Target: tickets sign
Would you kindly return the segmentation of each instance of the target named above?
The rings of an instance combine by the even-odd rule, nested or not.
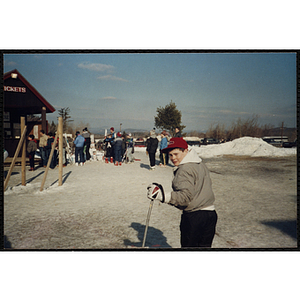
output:
[[[16,87],[8,86],[4,86],[4,91],[11,92],[15,92],[26,93],[26,87]]]

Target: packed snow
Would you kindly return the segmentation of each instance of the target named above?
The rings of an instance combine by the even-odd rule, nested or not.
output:
[[[171,164],[164,168],[158,166],[159,150],[156,154],[157,168],[153,171],[149,171],[149,158],[144,147],[135,147],[135,162],[117,167],[110,163],[103,163],[103,152],[93,151],[93,160],[82,167],[69,164],[63,170],[63,185],[58,187],[58,168],[49,170],[43,191],[39,191],[46,170],[38,168],[33,172],[26,172],[26,186],[21,186],[21,166],[15,167],[4,195],[4,234],[13,249],[112,249],[141,247],[144,234],[146,218],[149,207],[149,200],[146,195],[148,185],[154,181],[163,185],[166,192],[170,192],[173,173],[173,168]],[[246,137],[222,144],[193,147],[204,161],[210,171],[216,200],[215,204],[218,215],[217,232],[213,242],[213,248],[267,248],[296,247],[297,185],[296,162],[296,148],[287,149],[274,147],[257,138]],[[171,206],[155,203],[152,213],[146,241],[146,247],[180,248],[180,232],[179,228],[181,211]],[[233,159],[233,155],[238,156],[263,157],[260,159]],[[280,157],[270,161],[267,157]]]

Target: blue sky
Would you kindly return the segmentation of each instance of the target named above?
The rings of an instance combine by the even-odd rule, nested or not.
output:
[[[182,124],[186,126],[186,130],[206,131],[210,125],[219,123],[228,127],[240,117],[245,120],[254,114],[259,116],[259,124],[271,124],[277,127],[283,122],[288,127],[296,127],[296,53],[239,53],[141,53],[73,54],[69,53],[61,54],[4,54],[4,72],[16,69],[33,85],[56,110],[68,106],[74,123],[89,123],[90,127],[102,129],[112,127],[118,128],[121,122],[123,129],[130,128],[150,130],[154,127],[154,119],[157,107],[167,105],[172,100],[182,113]],[[46,115],[49,121],[56,120],[58,115],[57,111]]]

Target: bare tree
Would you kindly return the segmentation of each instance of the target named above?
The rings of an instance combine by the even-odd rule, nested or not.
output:
[[[71,119],[70,112],[70,108],[68,107],[66,108],[62,108],[59,110],[58,111],[59,116],[62,117],[63,121],[63,132],[67,132],[68,128],[70,127],[69,124],[69,123],[75,121],[73,120],[69,120]]]

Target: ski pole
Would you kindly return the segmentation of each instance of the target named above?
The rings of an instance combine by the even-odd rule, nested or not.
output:
[[[151,213],[154,200],[153,199],[150,201],[149,210],[148,208],[148,213],[146,221],[146,225],[144,235],[142,246],[142,248],[144,248],[146,239],[147,232],[149,224],[150,217]]]

